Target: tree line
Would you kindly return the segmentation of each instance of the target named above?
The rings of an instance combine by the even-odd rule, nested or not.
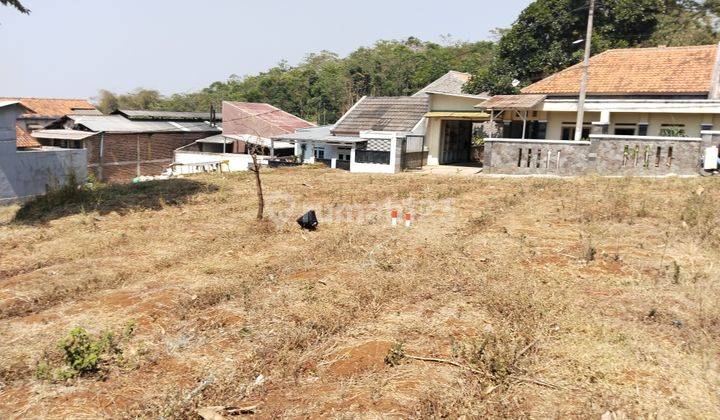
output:
[[[125,94],[117,94],[104,90],[99,93],[98,106],[105,112],[120,108],[190,111],[207,111],[213,104],[217,109],[223,100],[266,102],[306,119],[322,124],[334,122],[363,95],[382,96],[410,95],[451,70],[467,72],[474,76],[464,89],[469,93],[488,92],[492,94],[515,93],[521,88],[582,60],[583,43],[579,42],[586,34],[588,0],[536,0],[524,9],[510,28],[497,30],[497,41],[433,43],[412,37],[404,40],[380,41],[370,47],[361,47],[345,57],[326,51],[309,55],[299,64],[292,66],[285,62],[259,74],[240,77],[232,74],[226,82],[218,81],[199,91],[165,96],[154,90],[141,89]],[[720,0],[601,0],[596,11],[597,22],[592,45],[594,54],[613,48],[665,45],[669,46],[710,44],[718,42],[718,16],[720,12]],[[512,86],[515,79],[521,85]]]

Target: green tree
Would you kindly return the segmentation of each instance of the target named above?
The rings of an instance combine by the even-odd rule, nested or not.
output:
[[[2,4],[6,6],[11,6],[15,7],[18,11],[25,14],[29,14],[30,10],[23,6],[19,0],[0,0],[0,4]]]
[[[117,96],[113,93],[107,90],[100,90],[97,100],[97,106],[100,111],[106,114],[108,114],[118,109],[119,109],[119,105]]]
[[[297,66],[291,66],[285,62],[256,75],[240,77],[234,75],[224,82],[218,81],[197,92],[174,94],[166,98],[154,91],[140,90],[122,95],[100,92],[99,99],[102,111],[112,108],[143,108],[184,111],[207,111],[212,103],[218,110],[223,100],[258,102],[266,102],[306,119],[323,124],[333,123],[363,95],[386,96],[411,95],[450,70],[473,72],[491,63],[495,46],[490,42],[454,42],[443,45],[422,41],[416,38],[401,41],[381,41],[370,47],[359,48],[344,58],[327,51],[307,55]]]
[[[506,93],[514,90],[509,83],[516,78],[524,84],[531,83],[580,61],[583,43],[575,45],[574,41],[584,38],[587,25],[587,0],[537,0],[527,7],[508,31],[504,32],[498,44],[497,55],[488,70],[480,68],[467,88],[474,93],[485,91],[493,93]],[[596,23],[593,40],[593,52],[597,53],[608,49],[641,45],[652,37],[658,25],[659,19],[668,9],[664,0],[606,0],[599,3],[596,12]]]

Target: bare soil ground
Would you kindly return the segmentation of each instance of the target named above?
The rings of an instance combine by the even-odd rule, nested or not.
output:
[[[618,417],[711,418],[720,417],[720,220],[717,209],[720,193],[717,179],[504,179],[416,174],[365,176],[306,168],[265,172],[268,222],[254,222],[255,196],[251,175],[205,176],[163,183],[103,189],[88,195],[26,207],[0,207],[0,418],[197,417],[196,409],[211,406],[247,408],[242,415],[265,417],[598,417],[608,412]],[[60,374],[68,363],[58,344],[74,327],[83,327],[93,336],[114,331],[118,348],[103,356],[96,371],[67,379]],[[389,227],[389,208],[410,209],[417,218],[411,229]],[[321,224],[317,232],[301,232],[293,220],[310,208],[317,210]]]

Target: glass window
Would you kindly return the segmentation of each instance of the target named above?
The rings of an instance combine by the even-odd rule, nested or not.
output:
[[[626,128],[617,128],[613,131],[615,135],[626,136],[634,136],[635,134],[635,130],[634,128],[630,128],[624,127]]]
[[[574,140],[575,136],[575,126],[563,126],[561,133],[561,140],[565,140],[567,141]],[[591,127],[583,127],[582,132],[582,139],[588,139],[590,135],[591,131]]]
[[[323,149],[315,149],[315,158],[318,159],[324,159],[325,154],[325,150]]]

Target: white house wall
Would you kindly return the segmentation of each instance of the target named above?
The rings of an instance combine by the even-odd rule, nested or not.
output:
[[[224,162],[223,169],[232,172],[239,172],[248,170],[252,161],[251,155],[245,154],[240,154],[228,153],[226,154],[218,153],[196,152],[190,151],[175,151],[174,163],[188,166],[182,173],[193,173],[202,171],[193,169],[192,165],[197,165],[215,163],[220,163]],[[266,161],[270,157],[262,156],[257,157],[262,161]]]

